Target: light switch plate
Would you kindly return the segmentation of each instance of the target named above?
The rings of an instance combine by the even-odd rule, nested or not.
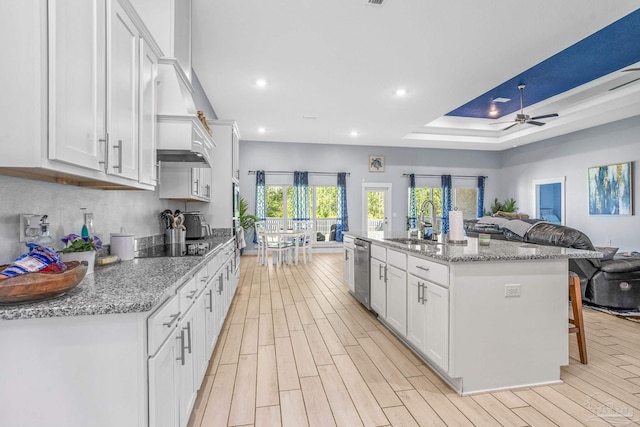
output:
[[[506,284],[505,287],[505,297],[520,297],[521,295],[521,285],[519,284]]]

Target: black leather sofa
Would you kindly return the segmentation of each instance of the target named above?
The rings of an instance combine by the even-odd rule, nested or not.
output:
[[[580,249],[601,251],[606,255],[602,258],[586,259],[569,259],[569,269],[577,274],[580,278],[583,301],[601,306],[619,309],[640,309],[640,257],[614,257],[615,250],[608,253],[607,248],[595,248],[587,235],[576,229],[569,227],[533,219],[519,220],[493,220],[485,219],[465,221],[465,228],[467,235],[473,237],[480,233],[488,233],[493,238],[521,241],[528,243]]]

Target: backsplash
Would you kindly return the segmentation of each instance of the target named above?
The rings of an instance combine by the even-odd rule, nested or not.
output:
[[[163,228],[159,215],[164,209],[177,209],[186,210],[183,202],[158,199],[158,191],[128,190],[107,191],[5,176],[0,176],[0,252],[0,264],[7,264],[26,251],[24,244],[19,242],[19,214],[47,214],[50,224],[50,233],[56,243],[58,249],[62,247],[61,237],[70,233],[80,234],[84,219],[81,208],[86,208],[86,212],[94,213],[95,234],[101,238],[105,244],[109,243],[110,233],[126,232],[135,234],[136,238],[161,235]]]

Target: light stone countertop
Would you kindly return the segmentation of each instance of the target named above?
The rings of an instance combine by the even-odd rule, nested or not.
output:
[[[139,258],[110,265],[96,266],[93,274],[86,276],[77,287],[58,297],[37,302],[9,304],[0,304],[0,320],[6,320],[108,314],[146,312],[151,310],[173,295],[178,287],[192,276],[212,258],[230,238],[212,238],[211,250],[203,256]]]
[[[514,241],[491,239],[489,246],[479,245],[478,238],[466,237],[467,245],[455,245],[441,242],[437,244],[415,238],[409,239],[406,233],[393,233],[389,238],[377,238],[365,237],[364,233],[346,232],[347,235],[391,248],[438,260],[452,263],[463,262],[482,262],[551,259],[590,258],[602,258],[601,252],[541,245]]]

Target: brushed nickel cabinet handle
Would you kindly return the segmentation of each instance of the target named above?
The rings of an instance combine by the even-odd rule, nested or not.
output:
[[[112,168],[117,169],[118,173],[122,173],[122,156],[123,158],[122,152],[122,148],[123,144],[122,140],[118,140],[118,144],[113,146],[114,149],[118,149],[118,166],[114,165]]]
[[[178,312],[178,313],[170,315],[171,320],[168,322],[163,323],[163,326],[165,326],[169,328],[173,327],[172,326],[180,316],[182,312]]]
[[[416,268],[424,271],[429,271],[430,269],[426,267],[419,265],[417,265]]]
[[[185,356],[184,337],[184,330],[182,330],[180,334],[181,335],[175,338],[180,341],[180,357],[176,358],[176,360],[180,361],[181,365],[185,365]]]

